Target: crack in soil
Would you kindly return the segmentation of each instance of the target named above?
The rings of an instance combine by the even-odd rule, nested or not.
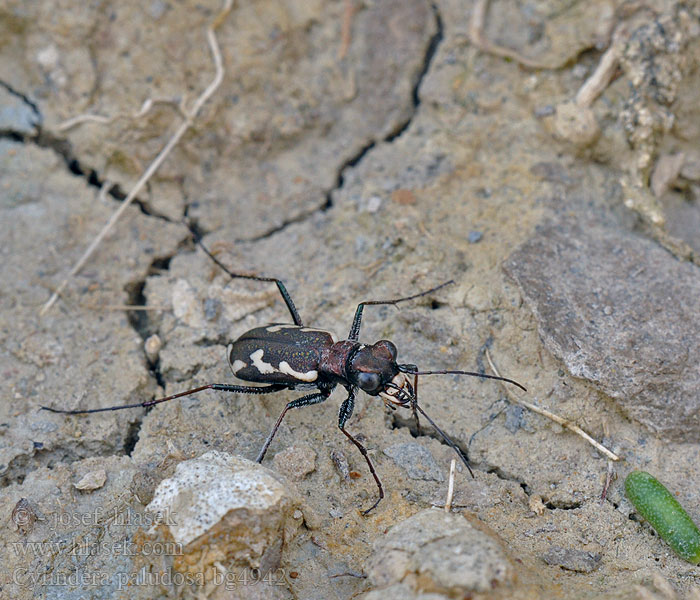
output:
[[[0,86],[29,106],[37,118],[35,134],[29,135],[20,131],[1,131],[0,136],[25,144],[31,143],[53,151],[61,158],[70,173],[85,180],[88,185],[102,190],[106,182],[95,169],[88,166],[74,154],[70,142],[42,129],[43,118],[37,104],[5,82],[0,80]],[[251,239],[236,241],[256,242],[270,237],[282,231],[291,225],[305,221],[318,212],[327,212],[333,205],[332,194],[342,189],[345,182],[344,171],[358,165],[378,142],[371,139],[338,167],[335,185],[324,194],[325,201],[314,210],[304,212]],[[11,482],[21,482],[25,476],[31,459],[32,466],[50,466],[56,462],[70,463],[88,456],[106,455],[96,447],[94,452],[85,452],[85,448],[71,448],[62,447],[35,453],[32,457],[25,455],[16,458],[11,474],[9,469],[1,483],[5,485]],[[436,22],[437,30],[428,43],[422,65],[411,92],[413,110],[407,119],[384,137],[380,142],[391,143],[408,129],[416,114],[420,104],[419,89],[429,69],[438,47],[443,38],[443,23],[437,5],[430,4]],[[147,311],[128,311],[127,316],[131,326],[144,341],[153,333]],[[127,283],[130,305],[146,306],[146,299],[143,293],[146,282],[145,278]],[[138,418],[130,424],[123,448],[123,453],[130,456],[138,440],[143,418]],[[134,203],[144,215],[157,218],[172,223],[171,219],[152,210],[145,201],[135,198]],[[171,256],[154,259],[149,270],[167,270],[171,260],[177,253]],[[115,200],[122,202],[127,196],[118,184],[112,184],[106,193]],[[159,362],[151,363],[146,359],[150,373],[161,387],[165,384],[159,368]],[[445,443],[436,432],[423,427],[420,434],[412,432],[415,436],[426,435]],[[466,446],[456,442],[462,451],[466,454]],[[187,217],[189,205],[185,205],[183,217]],[[407,426],[395,418],[395,426]]]
[[[177,254],[177,250],[171,256],[157,257],[152,260],[145,277],[128,283],[126,287],[129,296],[128,303],[135,306],[147,306],[147,300],[144,294],[144,290],[147,278],[155,273],[160,273],[169,270],[171,260]],[[150,320],[148,311],[127,311],[127,319],[130,325],[144,342],[152,335],[156,333],[157,329]],[[148,408],[145,413],[130,423],[128,431],[124,441],[123,452],[126,456],[131,456],[138,440],[144,417],[149,412]],[[142,344],[142,350],[145,363],[148,367],[149,372],[161,389],[165,389],[165,381],[160,368],[160,359],[156,357],[155,361],[148,360],[144,346]]]
[[[395,130],[386,135],[379,143],[391,144],[396,139],[407,130],[415,117],[421,102],[419,90],[429,70],[430,66],[440,44],[444,37],[444,27],[440,12],[436,4],[432,3],[431,7],[436,24],[436,33],[431,37],[426,50],[421,68],[417,75],[411,94],[413,109],[409,117],[402,123],[398,124]],[[345,180],[344,172],[348,169],[357,166],[379,142],[371,140],[361,148],[358,152],[343,163],[338,170],[335,186],[326,192],[326,203],[322,210],[327,210],[333,205],[332,195],[343,188]]]
[[[43,121],[43,118],[37,104],[32,101],[29,97],[17,90],[4,80],[0,80],[0,87],[4,88],[8,93],[18,98],[28,106],[29,106],[36,117],[37,121],[36,125],[38,128]]]
[[[416,81],[412,91],[412,98],[414,110],[404,123],[399,125],[396,130],[385,137],[383,141],[386,143],[390,143],[408,129],[416,114],[421,101],[419,94],[420,88],[429,70],[431,64],[437,52],[438,47],[444,38],[444,27],[441,15],[439,9],[435,3],[431,3],[431,7],[436,25],[436,31],[431,38],[428,44],[421,69],[416,77]]]
[[[112,446],[105,442],[92,442],[87,445],[77,441],[73,442],[69,441],[64,445],[58,445],[48,449],[36,449],[32,452],[19,454],[10,460],[5,471],[0,479],[0,489],[13,484],[22,484],[28,474],[38,469],[45,467],[50,469],[57,464],[63,464],[67,465],[82,459],[98,456],[110,456],[114,454]]]
[[[429,70],[438,48],[444,37],[444,24],[437,4],[431,3],[431,7],[436,25],[436,31],[429,40],[423,60],[421,68],[417,74],[411,93],[413,109],[409,117],[403,122],[399,124],[381,140],[371,139],[359,148],[356,153],[344,161],[338,168],[334,186],[327,190],[324,195],[326,201],[315,209],[304,212],[283,222],[267,231],[252,238],[242,239],[237,239],[236,242],[255,242],[269,238],[294,224],[304,222],[318,212],[325,212],[333,207],[333,195],[344,187],[345,179],[345,171],[358,165],[374,147],[381,143],[390,144],[408,129],[414,118],[421,103],[419,92],[421,86]]]
[[[87,166],[73,153],[69,140],[60,137],[42,128],[43,117],[37,104],[26,95],[17,90],[5,81],[0,80],[0,87],[4,88],[8,93],[18,98],[30,108],[36,117],[36,121],[33,125],[36,129],[36,133],[29,135],[23,132],[10,129],[0,131],[0,137],[10,139],[15,142],[27,144],[31,143],[39,147],[51,150],[63,160],[69,172],[75,176],[85,179],[88,185],[101,189],[105,186],[106,181],[100,177],[97,170]],[[135,197],[133,202],[145,215],[171,222],[167,216],[158,213],[150,208],[147,203]],[[106,193],[112,198],[120,202],[124,201],[127,195],[118,184],[111,184]]]
[[[405,417],[395,412],[391,414],[391,425],[392,429],[407,428],[413,438],[424,437],[428,437],[436,440],[442,444],[449,447],[447,443],[431,426],[421,422],[420,431],[417,430],[415,422],[411,416]],[[499,467],[480,468],[470,460],[471,469],[478,470],[495,475],[500,479],[514,482],[521,486],[527,495],[530,495],[529,487],[525,481],[512,474],[505,472]],[[465,457],[469,458],[468,449],[468,444],[457,438],[451,436],[452,440]]]

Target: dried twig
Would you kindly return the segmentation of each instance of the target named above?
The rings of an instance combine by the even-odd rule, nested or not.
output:
[[[605,502],[610,486],[612,482],[615,477],[614,464],[612,460],[608,459],[607,462],[606,478],[601,495],[600,503],[601,505]],[[604,439],[609,438],[609,433],[607,421],[604,421],[603,425]]]
[[[500,46],[493,43],[487,39],[484,33],[486,16],[489,0],[477,0],[474,6],[469,24],[468,31],[469,37],[472,44],[484,52],[505,58],[511,59],[527,67],[537,69],[549,69],[551,66],[529,58],[522,55],[515,50]]]
[[[623,23],[614,31],[609,47],[601,57],[594,73],[586,80],[577,93],[575,101],[578,106],[586,108],[591,106],[592,104],[608,86],[617,71],[620,58],[623,52],[625,44],[629,36],[629,30],[627,25]]]
[[[84,123],[89,122],[104,124],[108,124],[118,119],[125,118],[138,119],[146,115],[152,109],[155,104],[174,104],[186,119],[186,114],[181,105],[173,100],[164,98],[149,99],[145,100],[140,109],[136,112],[132,114],[126,113],[118,113],[110,117],[93,114],[85,114],[76,116],[61,123],[56,127],[57,131],[62,132]]]
[[[509,397],[515,402],[538,414],[542,415],[554,421],[585,439],[599,451],[604,454],[611,460],[616,461],[621,459],[614,453],[595,440],[578,426],[559,416],[533,404],[516,397],[511,390],[503,385]],[[485,350],[485,355],[490,366],[493,372],[496,376],[500,375],[491,358],[488,349]]]
[[[180,126],[165,146],[156,157],[129,193],[118,210],[114,213],[105,226],[95,238],[77,262],[72,268],[67,276],[56,289],[50,298],[40,311],[40,315],[43,315],[49,310],[65,287],[70,279],[78,273],[123,213],[133,201],[142,188],[157,170],[193,122],[204,104],[213,94],[219,86],[223,78],[224,72],[222,58],[214,32],[231,10],[233,0],[225,0],[224,8],[214,20],[207,30],[207,37],[215,67],[215,75],[212,81],[194,103],[190,110],[184,110],[184,120]]]
[[[447,514],[451,511],[454,491],[455,472],[456,464],[456,459],[453,458],[451,461],[450,468],[448,484],[448,488],[446,500],[444,509]]]
[[[353,16],[357,10],[357,7],[352,0],[344,0],[343,19],[341,29],[341,45],[338,54],[338,60],[342,60],[346,55],[351,42],[351,33]]]
[[[614,464],[612,460],[608,459],[607,464],[606,477],[605,481],[601,495],[600,504],[602,505],[605,501],[611,484],[615,476],[614,468]]]

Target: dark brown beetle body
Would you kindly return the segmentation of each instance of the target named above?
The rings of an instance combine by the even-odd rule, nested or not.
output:
[[[235,376],[245,381],[261,383],[278,383],[293,386],[297,384],[314,383],[318,380],[323,358],[335,341],[334,336],[328,332],[296,325],[276,323],[250,330],[242,335],[227,347],[227,358],[232,371]]]
[[[42,407],[53,412],[72,414],[82,414],[137,407],[147,407],[208,389],[255,395],[274,393],[285,389],[315,388],[314,392],[291,401],[284,408],[257,457],[257,462],[261,462],[288,410],[316,404],[327,400],[336,386],[341,385],[347,390],[347,396],[339,408],[338,428],[361,452],[378,487],[379,498],[364,514],[376,507],[384,495],[383,488],[365,447],[344,428],[353,411],[358,388],[371,396],[380,396],[389,408],[406,407],[412,410],[418,428],[418,412],[425,417],[446,443],[455,450],[471,473],[471,469],[466,455],[430,418],[418,403],[417,392],[418,375],[439,374],[455,374],[502,380],[525,388],[513,380],[484,374],[464,371],[419,371],[415,365],[397,363],[397,349],[392,342],[383,339],[369,346],[358,341],[364,306],[396,304],[430,294],[453,282],[449,282],[412,296],[390,300],[361,302],[357,307],[347,340],[339,341],[329,332],[304,326],[297,310],[283,283],[278,279],[232,273],[204,247],[193,232],[200,247],[231,277],[274,282],[277,286],[294,323],[290,324],[275,323],[249,330],[227,347],[227,359],[233,374],[244,381],[268,385],[254,386],[212,383],[166,397],[135,404],[83,410],[65,410]]]

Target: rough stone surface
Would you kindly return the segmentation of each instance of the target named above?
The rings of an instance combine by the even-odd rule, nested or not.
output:
[[[137,207],[128,209],[121,224],[105,241],[94,262],[83,270],[63,296],[68,303],[40,319],[38,310],[65,273],[65,264],[76,260],[84,248],[77,240],[95,235],[118,205],[94,200],[96,192],[66,170],[62,159],[50,150],[0,138],[0,178],[3,190],[0,205],[0,276],[3,282],[0,298],[0,363],[7,382],[0,405],[2,440],[0,444],[0,482],[21,481],[31,469],[59,461],[122,451],[129,437],[130,426],[139,420],[140,412],[115,412],[98,419],[60,416],[38,410],[41,404],[63,409],[88,408],[127,403],[154,393],[156,387],[142,353],[142,340],[131,324],[126,312],[114,308],[131,302],[130,289],[147,274],[153,260],[175,249],[177,226],[143,218]]]
[[[210,451],[197,458],[179,463],[172,477],[160,482],[146,510],[155,515],[153,521],[160,524],[149,531],[149,535],[158,532],[157,540],[174,540],[181,552],[175,559],[174,568],[194,581],[202,594],[208,589],[221,596],[227,588],[227,582],[232,584],[245,578],[273,577],[279,570],[282,550],[285,545],[290,543],[302,522],[303,514],[297,509],[298,499],[296,493],[266,469],[256,463],[224,453]],[[247,597],[244,590],[235,590],[235,597]]]
[[[596,569],[599,565],[601,555],[575,549],[563,548],[559,546],[553,546],[541,557],[548,565],[560,567],[567,570],[584,573],[588,573]]]
[[[0,84],[0,133],[5,132],[11,132],[26,135],[30,135],[36,133],[36,127],[40,121],[40,117],[36,110],[18,95]]]
[[[537,318],[540,334],[547,348],[564,362],[572,375],[589,380],[614,399],[634,418],[667,438],[682,441],[696,440],[700,432],[700,397],[696,394],[700,383],[700,364],[695,358],[700,342],[700,273],[696,267],[679,261],[655,244],[639,236],[594,223],[564,221],[545,226],[506,261],[504,268],[517,282]]]
[[[467,594],[473,592],[485,592],[510,583],[513,573],[513,569],[498,542],[474,527],[462,516],[449,514],[435,509],[427,509],[394,526],[383,539],[378,541],[368,567],[368,575],[375,586],[385,587],[406,581],[413,590],[438,591],[449,594]]]
[[[163,521],[175,541],[186,546],[207,533],[232,511],[258,511],[266,513],[263,520],[275,526],[281,520],[278,513],[293,504],[284,487],[264,469],[249,461],[213,451],[201,456],[178,464],[173,477],[163,480],[155,490],[154,498],[147,507],[149,511],[163,516]],[[252,540],[248,546],[253,547],[262,545]],[[260,534],[267,535],[267,531]]]
[[[294,480],[300,480],[316,469],[316,453],[311,447],[306,444],[297,444],[277,453],[273,459],[273,465],[276,470],[283,475]]]
[[[90,491],[98,489],[104,485],[107,476],[105,469],[101,469],[89,472],[82,476],[78,482],[74,484],[75,488],[81,491]]]
[[[79,599],[87,590],[95,590],[103,597],[119,598],[128,588],[128,578],[140,569],[140,561],[159,560],[166,557],[139,545],[137,532],[149,522],[142,505],[129,494],[125,494],[136,471],[130,457],[96,457],[49,469],[42,467],[29,473],[22,484],[12,484],[0,490],[0,519],[11,522],[11,513],[19,500],[25,497],[32,514],[33,526],[25,532],[8,529],[0,540],[0,555],[2,559],[2,596],[9,598],[22,598],[43,595],[49,598]],[[86,493],[76,491],[73,484],[82,474],[95,470],[98,465],[111,472],[104,486]]]
[[[397,465],[402,467],[410,478],[431,481],[445,481],[445,476],[434,458],[426,448],[416,443],[405,443],[401,444],[395,444],[385,449],[384,453],[395,461]]]

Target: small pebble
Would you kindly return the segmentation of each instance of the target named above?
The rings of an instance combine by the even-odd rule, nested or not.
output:
[[[204,302],[204,314],[205,318],[209,321],[213,321],[217,318],[221,311],[222,304],[218,299],[212,298],[206,298]]]
[[[101,488],[105,484],[107,476],[105,469],[100,469],[88,473],[81,478],[79,482],[74,484],[75,488],[81,491],[92,491]]]
[[[384,450],[384,454],[393,459],[395,463],[404,469],[409,477],[416,480],[437,481],[445,481],[445,476],[432,455],[425,447],[420,444],[413,442],[401,443],[390,446]]]
[[[382,203],[382,199],[378,196],[373,196],[368,199],[366,206],[366,211],[371,214],[378,212],[380,208]]]
[[[26,498],[21,498],[17,503],[12,511],[11,518],[17,529],[23,536],[32,531],[37,516]]]
[[[543,106],[535,107],[534,112],[535,118],[542,118],[553,115],[555,112],[555,106],[548,104]]]
[[[412,205],[416,204],[416,199],[414,195],[410,190],[401,188],[394,191],[391,196],[393,202],[402,205]]]
[[[276,454],[272,460],[275,470],[292,479],[300,480],[316,469],[316,452],[309,446],[305,444],[299,444],[288,448]]]
[[[566,570],[584,573],[589,573],[596,569],[599,565],[602,555],[582,550],[569,549],[557,546],[553,546],[541,557],[549,566],[558,566]]]
[[[331,451],[331,458],[337,471],[341,476],[346,481],[350,479],[349,469],[349,465],[347,459],[343,453],[339,451]]]
[[[482,239],[483,235],[484,234],[480,231],[470,231],[468,235],[468,242],[473,244],[478,242]]]
[[[144,344],[144,348],[147,358],[151,363],[155,363],[158,359],[159,353],[162,347],[162,342],[160,338],[156,333],[147,339]]]
[[[554,120],[554,131],[559,138],[569,142],[579,148],[583,148],[592,145],[598,138],[600,134],[600,129],[593,111],[589,108],[580,106],[572,101],[567,101],[562,103],[557,106],[556,113]]]

